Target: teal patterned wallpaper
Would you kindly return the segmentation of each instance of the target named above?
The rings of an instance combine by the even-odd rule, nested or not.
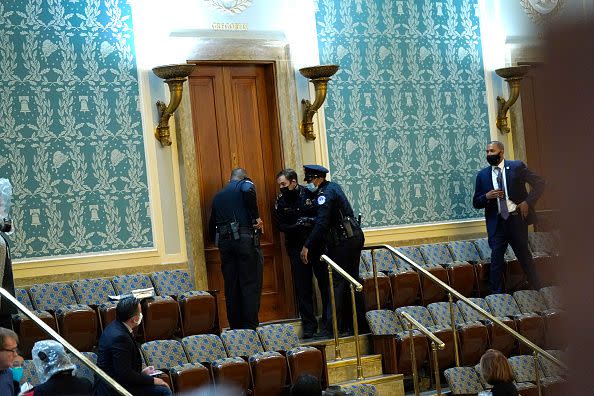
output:
[[[355,211],[363,214],[364,227],[377,227],[463,219],[479,217],[471,204],[476,172],[484,165],[484,146],[489,137],[489,131],[480,37],[477,0],[318,0],[316,18],[321,63],[337,63],[342,67],[330,83],[325,109],[328,144],[332,179],[342,185],[353,204]]]
[[[124,0],[1,0],[0,5],[0,155],[0,177],[9,177],[14,188],[13,215],[16,231],[11,237],[14,259],[29,258],[142,248],[153,246],[141,115],[139,109],[139,90],[134,52],[130,4]]]

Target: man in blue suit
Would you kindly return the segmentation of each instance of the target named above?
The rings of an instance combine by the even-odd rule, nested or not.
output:
[[[133,334],[134,329],[139,326],[142,320],[140,301],[131,295],[120,300],[116,307],[116,320],[112,321],[104,330],[100,338],[97,353],[97,366],[109,375],[133,395],[150,396],[171,396],[172,394],[167,383],[160,378],[151,376],[156,370],[151,365],[142,370],[142,358]],[[119,394],[95,374],[94,396],[116,396]]]
[[[478,209],[485,208],[485,214],[489,245],[491,249],[490,284],[492,293],[500,293],[504,292],[502,278],[504,267],[504,255],[509,243],[527,276],[531,287],[540,289],[540,282],[534,267],[531,253],[528,248],[528,224],[532,224],[535,219],[534,207],[538,199],[544,191],[545,183],[543,179],[532,171],[521,161],[504,160],[504,145],[498,141],[493,141],[487,144],[487,161],[490,165],[479,172],[476,178],[475,193],[473,199],[473,206]],[[530,185],[530,192],[527,191],[526,183]]]

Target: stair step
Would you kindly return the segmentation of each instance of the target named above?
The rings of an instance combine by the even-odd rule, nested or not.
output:
[[[360,384],[362,383],[375,385],[379,396],[404,396],[405,392],[403,378],[404,378],[402,374],[383,374],[381,375],[367,377],[361,380],[352,380],[334,384],[335,385],[342,386],[354,384]]]
[[[354,336],[340,337],[339,341],[341,356],[342,358],[355,357],[356,355],[356,351],[354,339]],[[332,337],[331,339],[317,340],[302,342],[301,345],[324,345],[325,347],[327,361],[333,360],[335,357],[335,351],[334,340]],[[359,335],[359,346],[361,355],[367,355],[373,353],[369,334]]]
[[[357,379],[357,360],[355,356],[338,360],[328,360],[327,362],[328,380],[330,384],[333,384]],[[368,377],[378,376],[383,374],[382,367],[382,356],[378,354],[376,355],[361,355],[361,364],[363,372],[363,376]]]

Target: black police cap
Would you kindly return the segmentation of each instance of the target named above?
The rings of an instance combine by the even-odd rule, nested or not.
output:
[[[305,177],[318,177],[325,176],[329,171],[328,169],[320,165],[310,164],[312,165],[305,165],[303,166],[305,175]]]

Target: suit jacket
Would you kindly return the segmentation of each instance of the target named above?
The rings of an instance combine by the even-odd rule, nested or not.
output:
[[[535,219],[534,207],[538,198],[542,195],[545,185],[545,180],[533,172],[521,161],[505,160],[504,163],[507,192],[510,200],[517,204],[525,201],[529,204],[530,210],[527,220],[528,225],[534,223]],[[492,178],[492,167],[489,166],[480,170],[476,178],[475,191],[473,199],[473,206],[478,209],[485,209],[485,215],[488,234],[490,238],[495,232],[497,223],[498,208],[497,199],[487,200],[486,193],[494,189]],[[529,193],[527,190],[526,183],[530,185],[531,189]]]
[[[147,375],[141,374],[142,366],[142,359],[137,345],[132,335],[121,321],[115,320],[105,328],[100,338],[97,353],[98,357],[96,365],[133,394],[143,394],[142,389],[153,385],[154,381],[152,377]],[[101,396],[105,395],[116,396],[117,394],[109,385],[97,376],[95,377],[94,395]]]

